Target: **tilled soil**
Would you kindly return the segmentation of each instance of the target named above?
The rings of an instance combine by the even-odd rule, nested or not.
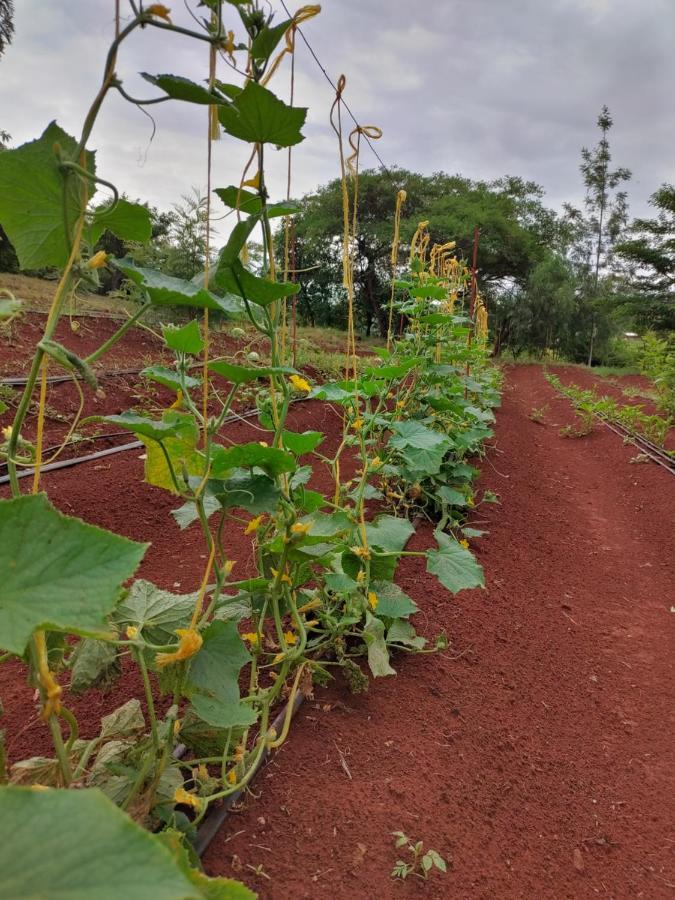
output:
[[[585,439],[563,439],[558,429],[573,420],[569,404],[546,383],[538,366],[509,368],[493,447],[485,464],[479,488],[497,492],[501,505],[479,505],[471,523],[490,532],[473,546],[486,572],[487,590],[450,595],[425,573],[423,561],[407,559],[399,567],[398,582],[422,607],[416,623],[426,636],[447,632],[451,649],[441,654],[397,658],[397,676],[376,681],[365,695],[351,696],[339,681],[302,706],[287,742],[253,784],[253,792],[227,821],[204,858],[208,873],[241,877],[264,898],[392,898],[409,896],[487,898],[670,897],[673,883],[672,850],[672,612],[675,557],[672,528],[675,480],[653,464],[630,464],[635,450],[600,425]],[[204,569],[203,544],[195,526],[181,534],[168,514],[177,501],[140,481],[143,465],[134,451],[44,476],[44,486],[60,509],[139,540],[153,541],[139,573],[166,588],[194,590]],[[18,664],[0,667],[0,687],[12,759],[47,751],[49,743]],[[400,830],[446,857],[449,874],[394,884],[389,875],[397,857],[390,831]],[[95,734],[101,716],[140,689],[127,674],[110,694],[92,691],[74,703],[85,736]],[[292,410],[292,428],[328,430],[327,451],[338,437],[338,421],[329,405],[310,403]],[[237,533],[229,549],[243,577],[250,569],[251,541]],[[251,425],[240,424],[228,434],[234,440],[260,439]],[[432,545],[431,528],[421,527],[410,546],[417,549]],[[542,423],[531,420],[531,411],[549,405]],[[325,488],[322,472],[313,486]]]

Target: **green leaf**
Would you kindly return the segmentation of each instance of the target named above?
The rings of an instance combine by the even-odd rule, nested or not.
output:
[[[98,387],[96,375],[88,364],[73,352],[69,350],[59,343],[55,341],[46,339],[42,339],[37,346],[64,368],[80,375],[87,384],[95,391]]]
[[[64,232],[64,209],[69,231],[73,229],[81,211],[83,188],[82,178],[72,173],[67,180],[68,187],[65,202],[63,197],[64,181],[54,147],[59,146],[64,159],[73,159],[77,148],[76,141],[52,121],[39,139],[0,153],[0,221],[15,249],[21,269],[35,269],[52,266],[64,268],[70,252],[69,237]],[[93,174],[95,170],[94,154],[87,152],[86,167]],[[94,194],[93,182],[86,181],[86,199]]]
[[[367,611],[366,616],[366,624],[363,630],[363,638],[367,646],[369,668],[375,677],[389,676],[397,674],[389,662],[389,655],[384,635],[385,631],[384,623]]]
[[[199,519],[199,515],[196,506],[195,502],[190,500],[171,512],[180,529],[183,530],[191,524]],[[206,494],[203,498],[204,512],[208,520],[218,509],[221,509],[221,505],[218,499],[210,494]]]
[[[275,26],[264,26],[256,36],[252,43],[250,52],[253,59],[260,60],[266,60],[270,56],[293,22],[292,18],[286,20]]]
[[[222,98],[211,92],[207,88],[184,77],[171,74],[152,75],[141,71],[141,76],[147,81],[165,92],[170,98],[182,101],[205,105],[212,105],[225,102]]]
[[[169,848],[182,871],[198,890],[196,896],[205,900],[256,900],[257,895],[252,892],[243,884],[232,879],[220,877],[210,878],[198,869],[191,866],[188,851],[179,838],[183,837],[178,832],[174,832],[175,839],[169,830],[165,830],[160,836]]]
[[[287,106],[270,91],[253,81],[249,81],[246,86],[234,99],[231,105],[218,107],[219,119],[225,130],[232,136],[251,143],[271,143],[279,147],[287,147],[297,144],[303,140],[300,130],[305,121],[307,109]]]
[[[351,401],[354,397],[354,391],[348,391],[336,384],[332,383],[328,383],[314,388],[308,396],[308,399],[318,399],[333,402],[343,403]]]
[[[116,739],[123,739],[141,736],[146,726],[140,703],[137,698],[133,698],[105,716],[101,718],[101,738],[109,740]]]
[[[238,474],[223,481],[223,492],[217,491],[217,495],[220,503],[224,508],[241,508],[255,516],[265,512],[271,513],[276,510],[281,493],[280,489],[272,479],[265,475],[251,475],[245,470],[240,470],[242,474]]]
[[[387,644],[396,643],[411,647],[418,650],[423,649],[427,642],[425,638],[418,636],[413,626],[408,621],[401,619],[395,619],[389,628],[386,638]],[[379,614],[379,605],[377,611]]]
[[[143,579],[138,579],[133,582],[128,594],[120,603],[115,611],[114,617],[116,624],[123,627],[130,625],[138,628],[151,643],[164,644],[175,640],[175,630],[185,626],[194,611],[197,593],[175,594],[160,588]]]
[[[190,476],[202,476],[205,465],[202,454],[196,449],[199,438],[199,428],[192,414],[168,410],[164,412],[161,424],[173,429],[173,433],[163,438],[160,446],[157,441],[140,433],[140,437],[146,448],[145,473],[145,481],[149,484],[162,488],[172,493],[177,493],[167,459],[171,461],[174,473],[178,479],[185,472]]]
[[[202,338],[199,324],[196,320],[192,320],[185,325],[181,327],[170,325],[163,326],[163,334],[165,343],[169,348],[181,353],[196,355],[202,351],[205,345]]]
[[[187,375],[183,376],[183,383],[181,383],[181,378],[176,370],[163,366],[150,366],[140,371],[141,376],[158,383],[175,391],[182,390],[183,384],[188,388],[193,388],[200,385],[201,380]]]
[[[262,202],[260,196],[253,192],[233,186],[215,189],[215,192],[225,205],[233,209],[239,209],[240,212],[251,215],[259,215],[262,210]],[[266,211],[269,218],[293,215],[299,212],[302,207],[298,201],[288,200],[266,205]]]
[[[22,654],[34,629],[51,627],[71,631],[105,629],[105,616],[115,607],[122,583],[134,573],[148,546],[87,524],[78,519],[64,516],[51,505],[44,494],[0,501],[0,570],[4,574],[0,597],[0,645],[10,652]]]
[[[141,287],[147,294],[150,300],[154,305],[165,306],[185,306],[210,309],[229,312],[230,308],[223,300],[204,288],[198,286],[191,282],[165,275],[157,271],[137,266],[133,262],[126,260],[115,260],[116,267],[128,278]]]
[[[178,434],[178,426],[174,420],[160,421],[128,411],[121,414],[101,417],[94,417],[94,421],[113,424],[142,437],[150,438],[156,441],[162,441]]]
[[[234,262],[239,260],[239,256],[246,242],[258,220],[258,216],[250,216],[248,219],[237,222],[220,254],[219,264],[227,266],[231,266]]]
[[[466,495],[456,489],[443,485],[438,488],[436,492],[437,494],[446,504],[456,506],[466,506],[468,501]]]
[[[108,686],[121,672],[117,648],[114,644],[99,640],[86,638],[80,641],[75,649],[71,658],[71,663],[72,670],[70,688],[73,693],[80,693],[92,687]]]
[[[190,699],[197,715],[209,724],[220,728],[254,724],[258,716],[250,705],[243,704],[240,699],[239,684],[239,674],[243,666],[250,662],[251,658],[243,643],[235,622],[214,620],[203,633],[203,643],[190,668],[186,694]]]
[[[232,446],[228,448],[217,445],[212,446],[212,466],[211,473],[214,478],[224,477],[236,468],[250,468],[259,467],[272,477],[285,472],[292,472],[296,467],[296,462],[292,455],[278,448],[264,447],[255,442]]]
[[[244,268],[240,260],[237,259],[230,263],[219,260],[217,268],[210,283],[218,290],[244,298],[260,306],[265,306],[282,298],[291,296],[299,291],[300,286],[291,282],[278,282],[254,275]]]
[[[420,423],[412,421],[401,421],[392,423],[391,428],[394,433],[390,440],[390,446],[399,449],[406,449],[410,447],[417,449],[435,449],[440,446],[448,443],[446,437]]]
[[[458,542],[442,532],[436,530],[435,535],[439,550],[427,550],[427,571],[436,576],[443,586],[453,593],[465,589],[484,587],[484,572],[469,550],[461,546]]]
[[[234,384],[240,384],[250,382],[262,378],[266,378],[273,374],[293,374],[297,372],[294,368],[285,366],[267,367],[249,367],[241,366],[227,362],[224,360],[212,360],[208,366],[209,370],[223,377],[228,381]]]
[[[378,601],[376,609],[376,613],[379,617],[397,619],[404,619],[417,612],[419,608],[409,596],[395,583],[384,581],[373,581],[369,587],[377,595]]]
[[[322,443],[325,438],[323,433],[315,431],[306,431],[301,434],[288,431],[284,431],[282,434],[284,446],[296,455],[300,456],[311,452]]]
[[[0,869],[0,895],[6,898],[29,898],[61,897],[71,900],[120,900],[183,900],[203,896],[181,870],[168,849],[155,837],[135,823],[96,789],[39,791],[21,787],[2,787],[0,791],[0,845],[2,849],[2,865]]]
[[[367,539],[369,546],[378,548],[384,551],[402,551],[407,542],[414,532],[414,527],[407,519],[386,515],[380,515],[373,522],[366,525]]]
[[[123,241],[131,241],[139,243],[147,243],[152,236],[152,220],[148,208],[140,204],[131,202],[121,197],[112,209],[106,207],[95,209],[91,223],[85,230],[85,239],[93,246],[97,243],[102,234],[106,231],[110,231]]]

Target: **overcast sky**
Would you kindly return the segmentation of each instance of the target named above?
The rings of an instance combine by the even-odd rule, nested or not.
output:
[[[428,173],[440,170],[486,180],[512,173],[542,184],[550,207],[583,197],[578,168],[580,147],[597,142],[596,118],[603,102],[609,106],[615,122],[610,139],[615,164],[630,167],[634,176],[630,188],[632,214],[646,212],[646,198],[664,181],[675,182],[675,0],[353,0],[324,0],[322,14],[305,25],[305,33],[332,78],[347,74],[346,98],[361,123],[379,125],[385,134],[376,146],[385,163]],[[11,133],[14,145],[38,136],[53,117],[70,133],[77,133],[100,78],[104,54],[112,35],[113,0],[16,0],[15,38],[0,61],[0,128]],[[116,95],[107,102],[90,142],[98,151],[98,173],[130,195],[166,208],[193,185],[205,187],[205,108],[169,102],[152,108],[158,131],[152,144],[149,119]],[[338,175],[336,140],[327,122],[333,92],[298,38],[296,104],[310,107],[304,142],[294,150],[293,194],[297,196]],[[122,49],[117,71],[130,94],[148,97],[154,92],[137,74],[171,72],[198,80],[206,77],[207,47],[150,28],[135,34]],[[248,146],[227,137],[214,146],[214,187],[236,181]],[[285,152],[273,152],[271,194],[278,199],[285,195]],[[270,85],[282,98],[288,98],[288,61]],[[190,23],[182,0],[165,0],[176,22]],[[233,9],[230,23],[239,39],[243,32]],[[364,147],[362,166],[377,163]],[[225,65],[219,75],[227,80]]]

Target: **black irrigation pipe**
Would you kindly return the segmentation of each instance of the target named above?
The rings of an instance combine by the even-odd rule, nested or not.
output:
[[[40,469],[41,473],[67,468],[106,457],[115,454],[143,447],[142,441],[132,441],[115,447],[109,448],[80,456],[45,464]],[[259,410],[255,408],[241,413],[235,413],[228,416],[223,420],[223,425],[252,418],[259,414]],[[34,475],[35,468],[27,468],[16,473],[18,479]],[[2,475],[0,479],[0,486],[9,483],[10,479],[9,475]],[[113,435],[98,435],[91,438],[93,440],[106,437],[110,437]],[[305,398],[291,399],[291,403],[303,402]]]
[[[219,804],[208,811],[202,823],[198,828],[194,844],[195,851],[200,857],[204,854],[224,823],[233,805],[238,802],[269,757],[270,747],[265,747],[254,769],[253,775],[247,785],[228,796]],[[288,711],[288,702],[283,707],[270,726],[277,734],[281,733]],[[290,713],[291,722],[304,701],[305,697],[302,691],[297,691]]]
[[[132,369],[125,369],[108,372],[95,372],[97,378],[113,378],[126,375],[140,374],[143,369],[136,368]],[[24,376],[8,376],[0,378],[0,384],[19,387],[24,386],[28,383],[28,379]],[[72,381],[73,379],[82,380],[81,376],[74,373],[67,375],[56,375],[47,377],[47,383],[53,384]]]
[[[622,425],[599,414],[595,414],[610,430],[628,440],[633,444],[654,462],[658,464],[675,476],[675,458],[666,451],[654,444],[646,438]]]

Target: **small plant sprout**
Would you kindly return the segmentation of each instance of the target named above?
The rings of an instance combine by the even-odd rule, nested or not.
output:
[[[394,845],[396,849],[406,848],[411,857],[409,861],[397,859],[390,877],[405,880],[411,875],[426,880],[434,868],[443,873],[447,872],[446,862],[435,849],[424,850],[423,841],[412,842],[406,834],[400,831],[392,832],[395,839]]]

